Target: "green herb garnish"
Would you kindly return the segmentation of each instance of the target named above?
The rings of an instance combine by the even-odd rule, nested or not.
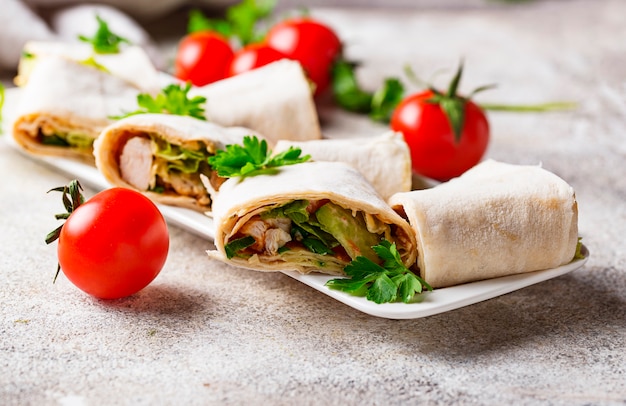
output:
[[[113,117],[114,119],[118,119],[137,114],[156,113],[189,116],[202,120],[206,120],[204,113],[204,107],[202,106],[206,101],[206,97],[198,96],[189,99],[188,93],[191,88],[191,82],[185,85],[181,85],[171,84],[162,89],[160,93],[155,96],[146,93],[142,93],[137,96],[138,110]]]
[[[120,44],[123,43],[131,44],[128,40],[110,31],[107,23],[98,15],[95,16],[98,23],[98,29],[92,38],[80,35],[77,37],[82,41],[92,44],[94,51],[101,54],[111,54],[118,53]]]
[[[277,173],[279,167],[305,162],[310,159],[310,155],[300,156],[302,151],[298,148],[291,147],[287,150],[276,155],[272,156],[272,151],[268,149],[268,143],[264,140],[260,140],[255,136],[246,136],[243,140],[243,145],[235,144],[227,145],[225,150],[218,150],[215,155],[208,158],[208,162],[220,177],[230,178],[235,177],[246,177],[264,174],[272,174]]]
[[[332,67],[332,85],[334,97],[337,104],[345,110],[357,113],[368,114],[373,121],[388,123],[395,108],[400,102],[404,96],[404,86],[398,78],[386,78],[382,86],[374,92],[369,92],[362,89],[359,84],[356,77],[355,71],[358,66],[358,64],[339,59]]]
[[[261,20],[271,15],[276,5],[276,0],[243,0],[241,3],[231,6],[226,11],[225,19],[213,19],[205,17],[201,11],[196,9],[192,10],[189,15],[188,27],[187,28],[189,33],[203,31],[213,31],[222,35],[227,38],[236,37],[243,45],[258,41],[262,38],[262,34],[257,31],[257,23]]]
[[[402,262],[395,243],[383,240],[379,245],[371,247],[383,261],[382,266],[362,256],[358,257],[345,267],[344,271],[350,278],[331,279],[326,284],[329,288],[343,291],[356,296],[364,296],[369,300],[379,304],[401,300],[405,303],[409,303],[416,293],[422,293],[424,289],[429,291],[433,288],[421,278],[409,270]]]

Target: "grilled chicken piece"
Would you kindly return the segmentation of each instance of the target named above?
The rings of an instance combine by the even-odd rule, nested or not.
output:
[[[120,170],[122,178],[132,186],[140,190],[148,190],[152,185],[153,177],[151,173],[151,169],[153,161],[153,156],[150,139],[141,137],[132,137],[126,143],[123,148],[120,158]]]

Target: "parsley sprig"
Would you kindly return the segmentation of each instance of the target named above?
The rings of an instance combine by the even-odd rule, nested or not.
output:
[[[381,244],[371,247],[383,261],[382,266],[365,257],[359,256],[344,268],[344,272],[351,278],[339,278],[329,280],[326,284],[329,288],[343,291],[356,296],[364,296],[369,300],[379,304],[400,300],[408,304],[416,293],[421,293],[425,290],[431,291],[432,287],[428,283],[408,269],[402,262],[396,244],[382,239]]]
[[[130,41],[112,32],[109,28],[107,23],[98,15],[95,16],[98,23],[98,28],[93,37],[88,37],[80,34],[78,37],[81,41],[92,44],[95,52],[102,54],[112,54],[120,52],[119,46],[122,43],[130,44]]]
[[[155,113],[189,116],[202,120],[206,120],[203,104],[206,102],[206,97],[198,96],[189,99],[188,93],[191,88],[191,82],[184,85],[170,84],[162,89],[160,93],[155,96],[146,93],[142,93],[137,96],[138,109],[112,118],[118,119],[138,114]]]
[[[389,123],[395,109],[405,96],[405,85],[396,77],[386,78],[381,86],[373,92],[366,91],[359,84],[355,72],[360,64],[340,59],[332,66],[332,86],[334,99],[338,106],[347,111],[363,114],[368,114],[372,120],[384,123]],[[460,140],[465,118],[465,104],[476,94],[496,86],[491,84],[478,87],[466,96],[459,95],[458,90],[463,71],[463,62],[461,61],[453,78],[445,91],[440,90],[418,78],[409,67],[405,67],[404,72],[411,83],[431,91],[434,95],[427,101],[440,106],[448,120],[454,133],[456,141]],[[524,105],[498,104],[477,104],[483,110],[527,113],[532,112],[546,112],[568,110],[578,107],[575,102],[558,102]]]
[[[208,158],[208,162],[217,172],[219,176],[228,178],[235,177],[241,177],[241,178],[265,174],[272,174],[277,173],[279,167],[305,162],[310,159],[310,155],[300,156],[302,152],[300,148],[291,147],[287,150],[272,156],[272,151],[268,149],[268,143],[264,140],[260,140],[255,136],[246,136],[243,140],[243,144],[231,144],[226,146],[224,150],[218,150],[215,155]]]
[[[393,111],[403,98],[404,94],[404,86],[399,79],[394,77],[386,78],[380,88],[373,92],[362,89],[357,80],[355,71],[359,65],[356,63],[340,59],[333,64],[331,72],[332,76],[332,85],[334,97],[337,104],[342,108],[347,111],[364,114],[368,114],[372,120],[386,123],[390,121]]]
[[[194,9],[189,13],[188,32],[209,31],[215,31],[227,38],[236,37],[243,45],[259,41],[263,35],[257,29],[258,22],[266,18],[272,14],[276,5],[276,0],[244,0],[226,9],[225,19],[215,19],[207,18],[200,10]]]

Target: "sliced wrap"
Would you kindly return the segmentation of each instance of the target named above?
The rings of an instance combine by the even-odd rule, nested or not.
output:
[[[348,163],[360,172],[374,187],[385,200],[395,193],[411,191],[412,177],[410,151],[401,133],[388,132],[379,136],[363,138],[329,139],[306,141],[301,142],[284,140],[279,141],[274,148],[275,153],[282,152],[292,146],[300,148],[304,154],[310,155],[314,161],[335,161]]]
[[[367,257],[376,262],[381,262],[371,248],[383,238],[396,243],[404,264],[414,264],[416,254],[415,239],[409,224],[391,209],[359,172],[345,163],[333,162],[308,162],[281,168],[279,174],[258,176],[242,179],[229,179],[222,186],[213,206],[213,213],[216,229],[215,244],[217,251],[208,251],[209,256],[249,269],[263,271],[297,270],[302,273],[318,272],[342,276],[344,267],[353,259],[361,255]]]
[[[73,61],[96,64],[110,73],[126,81],[142,90],[144,92],[157,93],[161,88],[159,74],[146,53],[140,46],[122,45],[118,53],[95,53],[91,44],[78,42],[72,43],[53,41],[30,41],[25,44],[18,66],[18,73],[14,81],[19,86],[24,86],[28,81],[31,73],[37,63],[43,58],[50,56],[62,57]]]
[[[225,128],[215,124],[190,117],[165,114],[140,114],[124,118],[105,128],[94,145],[94,153],[97,167],[109,182],[114,185],[138,190],[156,202],[190,208],[199,211],[211,211],[211,196],[220,186],[224,179],[219,178],[206,162],[208,157],[229,144],[241,144],[245,135],[259,135],[248,129],[240,127]],[[201,174],[206,176],[210,182],[208,191],[201,179]]]
[[[27,84],[23,87],[13,128],[13,136],[18,145],[30,153],[63,157],[82,160],[93,164],[93,142],[104,127],[113,122],[111,117],[136,108],[136,98],[139,90],[124,80],[93,67],[59,57],[44,57],[34,66]]]
[[[574,191],[566,182],[554,174],[537,166],[512,165],[489,160],[474,167],[458,178],[429,189],[396,194],[389,201],[392,207],[407,218],[416,235],[419,255],[417,264],[422,277],[433,287],[443,287],[507,275],[548,269],[571,262],[574,256],[578,239],[577,214],[577,204]]]
[[[253,129],[264,135],[271,146],[281,139],[298,140],[321,139],[321,133],[315,104],[313,99],[311,87],[300,64],[296,61],[284,59],[256,69],[201,87],[191,89],[189,97],[202,96],[207,99],[205,104],[206,118],[210,121],[225,126],[241,126]]]

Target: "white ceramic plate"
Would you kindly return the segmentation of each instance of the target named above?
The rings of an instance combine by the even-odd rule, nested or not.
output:
[[[583,266],[589,257],[589,251],[583,246],[584,258],[554,269],[490,279],[436,290],[419,295],[416,302],[411,304],[397,303],[377,304],[365,299],[327,288],[325,284],[331,277],[320,274],[302,275],[296,272],[282,272],[287,275],[343,303],[369,315],[392,319],[409,319],[425,317],[445,312],[493,298],[567,273]],[[84,186],[88,186],[96,190],[103,190],[111,186],[95,167],[65,159],[34,156],[27,154],[17,147],[8,133],[8,127],[5,122],[5,131],[10,144],[20,153],[80,181]],[[172,224],[187,230],[201,237],[214,240],[213,220],[204,214],[187,209],[163,205],[158,205],[165,218]],[[18,92],[12,89],[7,92],[7,104],[14,102]],[[5,111],[5,117],[10,117],[10,108]]]

